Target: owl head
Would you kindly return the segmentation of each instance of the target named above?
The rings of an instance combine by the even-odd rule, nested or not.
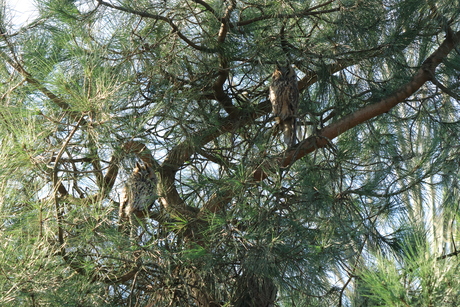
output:
[[[273,80],[279,80],[296,78],[296,74],[294,68],[290,65],[292,64],[282,65],[280,63],[276,63],[276,68],[272,76]]]
[[[133,176],[144,179],[152,180],[156,179],[156,177],[152,167],[148,166],[144,165],[146,164],[141,164],[137,162],[136,165],[136,166],[133,171]]]

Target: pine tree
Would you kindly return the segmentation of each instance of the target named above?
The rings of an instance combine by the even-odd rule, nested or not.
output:
[[[170,1],[83,0],[79,1],[37,0],[38,17],[19,28],[11,23],[12,11],[2,2],[0,20],[0,242],[0,306],[250,306],[454,306],[460,289],[457,279],[457,243],[459,139],[460,1],[367,0],[276,1],[204,0]],[[299,79],[298,144],[288,147],[276,131],[268,94],[271,74],[279,63],[293,67]],[[146,165],[156,181],[149,201],[132,231],[124,231],[119,217],[120,195],[138,165]]]

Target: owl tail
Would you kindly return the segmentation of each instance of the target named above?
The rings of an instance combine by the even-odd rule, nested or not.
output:
[[[290,119],[286,119],[283,123],[283,127],[284,141],[287,146],[293,146],[295,145],[297,141],[297,137],[296,133],[297,129],[296,124],[296,118],[288,118]]]

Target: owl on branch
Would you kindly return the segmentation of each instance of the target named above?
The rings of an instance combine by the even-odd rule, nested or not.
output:
[[[277,123],[275,127],[275,132],[282,131],[284,136],[284,141],[287,146],[291,146],[295,145],[297,139],[296,130],[299,95],[297,76],[293,67],[289,64],[285,66],[282,66],[278,64],[272,76],[272,81],[269,90],[269,97],[271,102],[273,114]]]
[[[130,177],[127,181],[124,187],[120,198],[119,217],[121,222],[129,220],[132,223],[134,219],[139,219],[147,217],[151,208],[152,207],[157,196],[156,193],[157,178],[152,167],[144,164],[137,163]]]

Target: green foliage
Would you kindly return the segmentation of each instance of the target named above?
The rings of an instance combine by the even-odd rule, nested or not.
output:
[[[459,293],[453,289],[459,289],[458,278],[458,261],[454,258],[438,258],[431,253],[424,242],[416,241],[418,242],[405,242],[407,245],[403,248],[404,252],[403,256],[399,261],[389,258],[378,256],[375,260],[377,263],[362,271],[359,277],[358,290],[360,306],[455,306],[459,299]]]
[[[238,1],[73,1],[39,0],[37,18],[16,31],[7,23],[11,12],[5,8],[0,21],[0,269],[0,306],[454,306],[460,289],[456,262],[458,234],[459,96],[458,89],[460,4],[456,1]],[[301,96],[298,116],[299,144],[287,149],[275,131],[268,94],[269,79],[276,63],[290,63],[296,68]],[[139,161],[152,168],[158,181],[154,194],[159,196],[148,212],[123,220],[122,189]]]

